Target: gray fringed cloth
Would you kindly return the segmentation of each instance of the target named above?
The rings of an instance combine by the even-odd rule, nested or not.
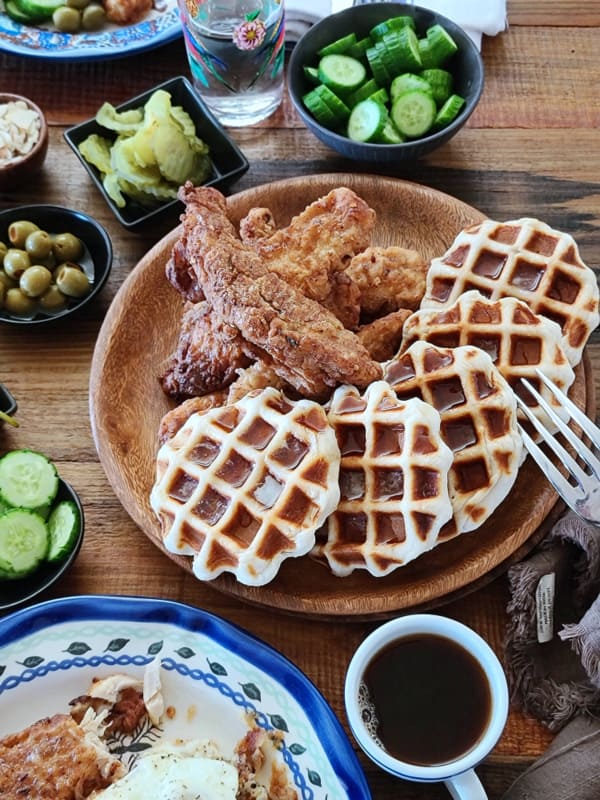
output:
[[[555,525],[546,538],[528,559],[510,568],[508,574],[511,599],[507,608],[509,618],[505,647],[505,666],[513,704],[539,720],[551,730],[560,732],[546,754],[521,775],[501,800],[600,800],[600,529],[586,523],[569,511]]]

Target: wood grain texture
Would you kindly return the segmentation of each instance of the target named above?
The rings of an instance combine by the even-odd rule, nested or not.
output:
[[[316,683],[344,725],[343,676],[352,652],[377,621],[334,622],[277,613],[245,602],[202,583],[163,554],[130,518],[109,484],[93,443],[88,408],[88,385],[93,348],[111,302],[138,262],[176,224],[132,234],[119,226],[63,140],[64,127],[90,118],[105,99],[118,103],[178,74],[189,74],[181,40],[147,54],[104,62],[52,63],[0,53],[0,90],[22,92],[41,104],[51,124],[49,154],[37,181],[0,196],[0,208],[31,202],[58,202],[89,212],[104,225],[112,238],[115,256],[109,283],[77,322],[40,331],[3,327],[0,331],[0,375],[18,398],[20,429],[0,428],[0,450],[30,446],[46,451],[81,495],[86,514],[86,535],[81,552],[67,576],[40,599],[98,592],[166,597],[212,611],[249,630],[284,653]],[[401,165],[386,173],[443,191],[499,220],[534,215],[576,236],[584,260],[596,269],[600,263],[600,132],[596,126],[598,105],[596,83],[600,6],[596,0],[508,0],[509,31],[497,37],[484,37],[482,52],[486,73],[485,91],[476,113],[453,140],[415,165]],[[279,111],[258,127],[230,131],[252,164],[233,191],[259,187],[276,180],[321,173],[372,173],[372,166],[342,159],[306,131],[287,98]],[[498,800],[511,783],[549,744],[553,736],[540,724],[513,706],[502,738],[489,758],[477,769],[491,800]],[[508,594],[507,581],[502,575],[473,593],[454,598],[438,610],[471,626],[484,636],[502,658]],[[412,784],[392,779],[359,754],[375,800],[446,800],[445,787]],[[600,397],[600,334],[596,331],[587,347],[596,397]]]

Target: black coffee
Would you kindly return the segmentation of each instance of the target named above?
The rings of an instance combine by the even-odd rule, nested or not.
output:
[[[376,655],[367,666],[364,679],[369,696],[369,709],[374,715],[372,733],[391,756],[411,764],[432,766],[449,762],[465,754],[478,742],[488,725],[491,713],[491,692],[488,680],[479,662],[465,649],[446,637],[427,634],[418,634],[401,638],[391,643]]]

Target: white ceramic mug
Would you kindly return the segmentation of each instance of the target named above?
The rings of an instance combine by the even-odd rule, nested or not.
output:
[[[440,615],[430,614],[413,614],[398,618],[384,624],[371,633],[361,644],[352,658],[347,672],[345,684],[345,706],[352,733],[367,756],[383,769],[398,777],[417,782],[444,782],[454,800],[485,800],[487,795],[474,769],[493,749],[501,735],[507,720],[509,702],[506,678],[501,664],[490,646],[474,631],[460,622]],[[378,742],[374,739],[362,717],[359,699],[359,688],[364,682],[365,671],[375,656],[394,642],[407,636],[434,635],[449,639],[461,646],[478,661],[487,678],[491,700],[491,709],[486,726],[478,740],[469,750],[448,763],[426,766],[412,764],[395,758]]]

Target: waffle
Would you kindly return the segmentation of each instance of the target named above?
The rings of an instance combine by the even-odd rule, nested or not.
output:
[[[486,352],[476,347],[439,348],[424,341],[416,341],[407,350],[384,365],[384,377],[392,386],[401,400],[416,396],[430,404],[440,412],[442,437],[455,455],[449,475],[449,491],[454,513],[453,518],[439,535],[445,539],[477,528],[487,519],[509,492],[515,481],[523,452],[522,440],[518,431],[515,395]]]
[[[340,503],[317,536],[317,543],[311,555],[327,564],[336,576],[346,576],[356,569],[365,569],[375,576],[385,575],[434,547],[441,527],[453,516],[448,490],[448,474],[453,454],[440,438],[440,415],[429,405],[417,399],[399,401],[390,386],[383,380],[370,385],[362,397],[353,386],[340,386],[332,397],[328,414],[329,423],[335,430],[341,453],[340,481],[341,493]]]
[[[526,302],[532,311],[556,321],[562,329],[564,350],[571,365],[575,366],[581,359],[583,348],[600,319],[598,312],[599,292],[595,274],[581,260],[577,245],[570,235],[562,233],[535,219],[525,218],[501,223],[489,220],[463,230],[445,254],[431,262],[421,308],[440,308],[450,306],[465,292],[475,289],[490,299],[495,300],[503,296],[513,296]]]
[[[284,558],[306,554],[315,543],[315,532],[338,503],[340,454],[334,433],[321,406],[309,400],[291,401],[276,389],[270,387],[246,395],[236,403],[192,415],[174,437],[163,444],[157,455],[157,477],[150,496],[151,506],[161,522],[163,542],[169,552],[193,556],[192,572],[201,580],[210,580],[225,572],[231,572],[243,585],[262,586],[275,577]]]
[[[523,302],[513,297],[504,297],[494,301],[486,299],[478,291],[472,290],[459,297],[452,306],[440,310],[422,309],[414,313],[405,321],[400,352],[406,350],[414,341],[423,340],[439,347],[455,347],[467,345],[478,347],[486,352],[514,391],[521,397],[546,426],[554,427],[540,407],[521,382],[521,378],[527,378],[561,417],[566,415],[562,407],[538,377],[536,369],[540,370],[566,393],[573,382],[575,375],[563,349],[561,330],[557,323],[535,313]],[[524,424],[526,417],[519,410],[519,419]]]

